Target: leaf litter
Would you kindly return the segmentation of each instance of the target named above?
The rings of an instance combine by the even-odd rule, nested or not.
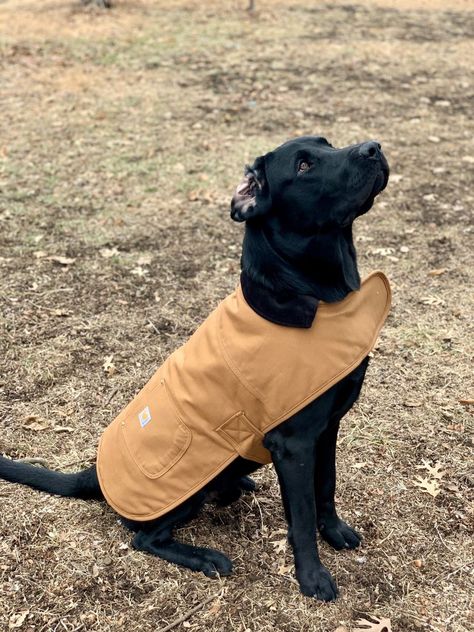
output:
[[[472,558],[472,515],[469,511],[472,406],[458,401],[472,397],[472,308],[467,277],[472,261],[469,233],[473,170],[454,168],[456,156],[472,156],[469,114],[471,13],[457,10],[464,2],[390,0],[320,3],[261,1],[261,13],[251,20],[236,6],[191,1],[117,3],[109,13],[66,3],[4,0],[0,5],[4,84],[2,145],[9,148],[0,176],[6,195],[0,199],[1,343],[6,344],[0,379],[1,451],[7,454],[42,454],[55,464],[93,464],[98,435],[162,360],[182,342],[236,284],[242,232],[228,220],[229,198],[245,163],[295,134],[324,134],[337,147],[379,136],[396,177],[368,214],[356,221],[362,275],[381,265],[393,285],[393,308],[367,373],[363,396],[342,423],[338,454],[338,505],[344,519],[364,534],[364,565],[357,562],[359,554],[336,552],[321,542],[321,557],[338,582],[343,598],[327,606],[301,596],[290,570],[280,575],[273,542],[286,534],[270,535],[285,524],[276,478],[270,467],[258,472],[260,514],[246,497],[224,510],[208,507],[196,520],[179,531],[179,538],[225,551],[234,561],[234,575],[219,580],[228,590],[216,615],[205,619],[205,609],[188,619],[193,629],[326,632],[342,625],[353,632],[353,612],[384,612],[397,632],[439,630],[471,632],[467,606],[472,589],[467,564]],[[156,632],[211,596],[215,588],[205,578],[116,544],[131,541],[115,515],[103,505],[54,498],[0,482],[0,630],[29,608],[20,631],[61,629],[118,632],[140,626],[140,632]],[[21,428],[30,408],[48,412],[73,401],[76,411],[59,424],[75,432]],[[447,474],[441,480],[415,467],[424,459],[456,474],[456,493],[433,496],[414,485],[410,493],[403,484],[415,475],[448,491]],[[59,291],[67,285],[73,291],[48,309],[24,301],[26,291]],[[112,354],[111,364],[128,368],[113,375],[114,398],[103,359]],[[54,528],[67,534],[59,549],[48,535]],[[452,331],[456,345],[441,345],[441,332]],[[446,305],[422,305],[420,297],[440,297]],[[74,263],[47,262],[48,255],[75,259]],[[142,327],[149,317],[160,334]],[[150,252],[156,265],[138,261]],[[450,108],[433,105],[449,96]],[[437,133],[437,146],[426,139]],[[81,188],[72,186],[80,172]]]

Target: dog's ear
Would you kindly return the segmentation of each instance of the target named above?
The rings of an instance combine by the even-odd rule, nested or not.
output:
[[[261,156],[257,158],[252,166],[246,166],[243,178],[237,187],[231,202],[231,218],[236,221],[241,222],[263,215],[268,212],[271,207],[271,198],[265,170],[265,156]]]

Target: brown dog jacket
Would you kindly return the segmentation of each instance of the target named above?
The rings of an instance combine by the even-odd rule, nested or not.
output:
[[[240,286],[217,307],[184,345],[171,354],[141,391],[105,430],[99,445],[97,469],[101,489],[109,504],[122,516],[141,521],[157,518],[170,511],[200,489],[239,456],[264,464],[271,462],[271,455],[262,443],[264,434],[296,413],[347,375],[360,364],[373,347],[390,308],[391,295],[388,280],[381,272],[374,272],[362,282],[361,288],[337,303],[320,303],[312,326],[308,329],[277,325],[258,315],[246,302]]]

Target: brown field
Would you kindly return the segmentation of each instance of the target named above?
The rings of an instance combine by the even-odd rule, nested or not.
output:
[[[390,618],[393,632],[467,632],[474,629],[472,416],[473,304],[473,112],[474,6],[472,0],[433,0],[313,2],[257,0],[258,13],[250,18],[244,10],[247,1],[118,1],[110,12],[80,5],[73,0],[1,0],[0,5],[0,354],[0,454],[44,458],[51,467],[73,471],[92,464],[100,432],[143,384],[163,358],[184,341],[237,280],[242,227],[229,221],[229,199],[246,162],[294,135],[321,133],[338,146],[373,138],[381,141],[392,166],[392,180],[370,214],[357,221],[356,234],[361,271],[382,268],[393,282],[394,307],[376,350],[360,402],[345,419],[339,447],[338,503],[342,515],[365,536],[363,548],[340,554],[323,544],[320,552],[342,591],[337,602],[327,605],[301,596],[295,583],[291,555],[284,542],[285,524],[274,473],[268,466],[257,475],[261,490],[224,510],[210,506],[178,535],[185,541],[213,546],[233,557],[235,575],[216,582],[130,549],[130,535],[111,510],[101,503],[61,499],[0,482],[0,630],[27,632],[131,631],[159,632],[175,621],[174,630],[257,632],[354,632],[357,620],[372,615]],[[432,494],[414,484],[421,475]]]

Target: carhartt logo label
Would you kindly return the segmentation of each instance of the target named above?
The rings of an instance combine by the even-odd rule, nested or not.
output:
[[[138,416],[140,424],[142,428],[148,424],[151,420],[151,415],[149,407],[148,406],[140,412]]]

